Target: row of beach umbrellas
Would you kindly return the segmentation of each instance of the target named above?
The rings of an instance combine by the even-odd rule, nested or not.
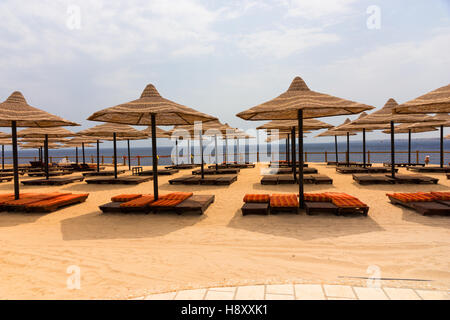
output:
[[[148,84],[138,99],[100,110],[89,116],[88,120],[106,123],[80,132],[84,136],[88,136],[97,141],[112,137],[115,146],[117,138],[140,137],[137,133],[129,129],[125,132],[116,127],[111,130],[103,130],[114,124],[122,125],[149,126],[148,135],[152,140],[153,172],[157,173],[157,148],[158,126],[193,126],[197,120],[203,123],[203,127],[198,134],[202,144],[202,135],[211,130],[221,133],[230,131],[229,125],[221,125],[216,117],[200,112],[162,97],[153,85]],[[319,128],[329,128],[328,124],[323,123],[315,118],[358,114],[362,112],[372,110],[373,106],[310,90],[302,78],[296,77],[292,82],[288,90],[275,98],[237,114],[242,119],[252,121],[277,120],[287,120],[292,121],[280,131],[292,139],[293,154],[295,154],[295,137],[297,137],[300,157],[298,166],[300,206],[304,203],[303,168],[303,132]],[[334,136],[341,135],[343,131],[347,137],[360,129],[365,136],[365,130],[379,130],[380,125],[391,131],[391,163],[395,165],[394,135],[396,123],[419,123],[430,116],[418,115],[412,117],[411,113],[432,114],[450,112],[450,84],[400,106],[395,103],[371,114],[365,115],[350,123],[345,123]],[[0,126],[11,128],[14,174],[14,190],[16,199],[20,197],[19,188],[17,147],[17,127],[33,128],[27,138],[43,138],[47,151],[50,137],[47,130],[52,127],[77,126],[78,124],[48,113],[29,105],[21,93],[16,91],[7,100],[0,104]],[[158,175],[155,173],[153,181],[154,197],[158,200]],[[47,132],[43,136],[35,133],[42,129]],[[73,143],[87,143],[87,141],[79,140]],[[395,176],[394,165],[391,173]],[[293,158],[294,168],[297,161]],[[352,126],[352,130],[344,129]]]

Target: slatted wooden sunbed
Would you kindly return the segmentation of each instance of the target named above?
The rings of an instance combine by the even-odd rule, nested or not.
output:
[[[80,176],[76,176],[74,177],[57,177],[46,179],[41,179],[25,180],[21,181],[22,184],[27,185],[63,185],[72,183],[76,182],[80,182],[84,180],[84,177]]]
[[[203,180],[201,177],[197,176],[186,176],[169,180],[169,184],[196,185],[200,184],[205,185],[229,185],[237,181],[237,175],[228,175],[226,176],[213,176],[205,177]]]
[[[161,195],[157,201],[154,201],[153,195],[139,195],[141,194],[122,195],[116,196],[111,198],[111,202],[99,207],[102,212],[107,213],[145,213],[174,212],[178,214],[189,213],[194,213],[203,214],[206,210],[214,201],[215,197],[212,195],[201,195],[197,196],[190,193],[176,192],[165,195]]]
[[[298,214],[299,212],[299,203],[297,195],[293,194],[272,194],[270,197],[270,210],[271,214],[286,213],[293,213]]]
[[[176,165],[166,166],[165,169],[176,169],[180,170],[187,169],[191,169],[202,166],[199,164],[178,164],[180,165]]]
[[[158,169],[158,175],[172,175],[179,172],[179,169]],[[141,176],[152,176],[154,175],[154,171],[152,170],[143,170],[141,171],[137,171],[133,172],[134,175]]]
[[[13,176],[0,176],[0,183],[3,182],[8,182],[12,180],[13,178]]]
[[[386,194],[388,197],[391,203],[403,206],[413,210],[424,215],[450,215],[450,192],[432,192],[428,193],[422,192],[418,192],[416,193],[398,193]]]
[[[96,172],[98,171],[83,172],[82,175],[86,177],[101,176],[114,176],[114,170],[105,170],[107,171],[102,171]],[[118,175],[126,173],[125,172],[125,170],[117,170],[117,173]]]
[[[116,177],[118,178],[110,177],[102,177],[98,178],[88,179],[85,182],[89,184],[130,184],[134,185],[146,182],[153,180],[153,177],[147,177],[127,176],[124,176],[120,177]]]
[[[0,196],[0,210],[7,211],[34,212],[52,212],[67,206],[83,202],[86,200],[89,194],[80,194],[62,193],[54,192],[56,193],[40,194],[21,194],[21,198],[15,201],[13,195]]]
[[[296,184],[294,177],[289,175],[266,175],[262,177],[260,183],[263,185],[289,184]],[[325,175],[316,174],[318,175],[304,175],[303,180],[304,184],[332,184],[333,180],[329,177]]]
[[[217,166],[218,169],[236,168],[238,169],[255,168],[255,164],[253,163],[222,163]],[[209,165],[208,168],[213,169],[217,168],[216,167],[216,165]]]
[[[204,173],[205,175],[232,174],[238,174],[240,171],[240,169],[236,168],[228,168],[224,169],[217,169],[219,170],[211,169],[204,169]],[[201,175],[201,170],[195,170],[191,172],[194,175]]]
[[[445,166],[442,168],[437,166],[423,167],[412,167],[408,166],[407,169],[408,170],[416,172],[427,173],[450,173],[450,166]]]
[[[364,216],[368,216],[369,207],[365,204],[355,197],[345,193],[327,192],[326,193],[312,194],[305,194],[305,210],[308,215],[312,215],[316,213],[329,213],[337,215],[341,215],[352,214],[350,215],[360,214]]]
[[[363,167],[364,165],[364,163],[358,162],[345,162],[347,161],[340,162],[330,161],[326,164],[330,166],[334,166],[355,167]],[[366,163],[365,167],[370,167],[373,165],[370,163]]]
[[[358,183],[362,185],[381,184],[437,184],[439,179],[420,175],[401,175],[403,174],[396,175],[395,179],[388,175],[378,175],[380,176],[365,174],[353,174],[353,179]]]
[[[53,177],[58,176],[62,176],[72,174],[72,171],[49,171],[49,176]],[[37,172],[28,172],[28,176],[33,177],[45,177],[47,172],[41,171]]]
[[[344,174],[354,174],[363,173],[372,174],[389,173],[390,169],[386,167],[369,167],[365,168],[361,167],[347,167],[340,166],[336,167],[336,172]],[[395,169],[395,172],[398,172],[398,169]]]
[[[396,163],[395,166],[398,167],[405,167],[418,166],[425,167],[425,164],[423,163]],[[382,166],[391,167],[391,163],[389,162],[384,162]]]
[[[243,216],[251,214],[262,215],[268,215],[270,206],[270,195],[266,194],[246,194],[243,198],[244,204],[241,209]]]

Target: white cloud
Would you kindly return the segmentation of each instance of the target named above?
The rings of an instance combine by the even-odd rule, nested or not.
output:
[[[313,20],[315,19],[333,16],[337,16],[347,14],[352,11],[352,6],[357,0],[286,0],[282,2],[288,9],[288,16],[300,17]]]
[[[309,48],[338,41],[339,37],[335,34],[323,32],[320,28],[286,28],[282,27],[277,30],[269,30],[241,36],[238,45],[246,54],[252,57],[261,56],[272,56],[278,58],[283,58],[296,53],[301,52]]]

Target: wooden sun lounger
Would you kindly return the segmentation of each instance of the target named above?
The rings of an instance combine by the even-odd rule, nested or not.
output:
[[[270,168],[292,168],[292,164],[284,163],[272,163],[267,166]],[[310,166],[306,163],[303,164],[304,168],[306,168]],[[297,161],[296,167],[298,168],[299,164]]]
[[[238,174],[240,171],[240,169],[234,168],[229,168],[225,169],[217,169],[219,170],[211,169],[205,169],[204,172],[205,175],[225,174]],[[201,175],[201,170],[196,170],[192,171],[193,176],[194,175]]]
[[[368,172],[367,168],[357,167],[353,167],[349,166],[349,167],[340,166],[336,166],[336,172],[344,174],[364,173],[368,173]]]
[[[37,202],[31,204],[26,207],[26,211],[33,212],[52,212],[65,207],[75,204],[84,202],[90,194],[69,194],[54,198]]]
[[[194,184],[200,184],[200,182],[201,178],[197,176],[185,176],[181,177],[169,180],[169,183],[172,184],[181,184],[185,185]]]
[[[1,203],[1,209],[7,211],[24,211],[27,206],[35,202],[46,200],[58,197],[59,196],[70,194],[71,193],[49,193],[47,194],[37,194],[33,196],[23,197],[17,200],[13,199]]]
[[[334,162],[336,166],[353,167],[363,167],[364,165],[363,163],[359,162],[337,162],[339,163]],[[366,162],[366,167],[371,167],[372,165],[373,164],[367,163]]]
[[[359,184],[363,185],[380,184],[391,184],[395,183],[395,180],[388,176],[383,175],[379,176],[372,175],[366,174],[353,174],[353,180],[354,180]]]
[[[120,177],[116,177],[118,178],[110,177],[105,177],[90,179],[86,180],[86,183],[91,184],[132,184],[134,185],[150,181],[154,178],[152,177],[147,177],[127,176],[124,176]]]
[[[2,176],[4,177],[0,177],[0,183],[3,182],[8,182],[12,180],[14,178],[11,176]]]
[[[176,169],[180,170],[185,169],[191,169],[202,166],[199,164],[178,164],[180,165],[176,165],[166,166],[165,169]]]
[[[333,184],[333,179],[325,175],[313,175],[313,183],[316,184]]]
[[[424,215],[435,215],[446,214],[446,215],[450,214],[450,206],[445,204],[441,201],[423,202],[404,202],[397,199],[388,195],[391,203],[400,205],[406,207]]]
[[[450,167],[448,166],[442,168],[437,166],[423,167],[414,167],[408,166],[407,169],[408,170],[416,172],[427,173],[450,173]]]
[[[67,171],[49,171],[49,176],[62,176],[71,174],[73,172]],[[28,176],[33,177],[45,177],[46,175],[46,173],[41,171],[37,172],[28,172]]]
[[[378,167],[374,167],[366,168],[369,174],[374,174],[389,173],[391,172],[390,168],[385,167],[381,167],[377,166]],[[398,169],[396,168],[394,169],[397,174],[398,170]]]
[[[272,175],[267,175],[262,177],[261,182],[262,185],[274,185],[278,184],[278,176]]]
[[[278,177],[278,181],[277,179],[278,184],[295,184],[296,182],[293,176],[289,175],[281,175],[279,176]]]
[[[420,166],[425,167],[425,164],[423,163],[396,163],[395,166],[397,167]],[[391,167],[391,163],[389,162],[384,162],[382,166]]]
[[[179,170],[177,169],[158,169],[158,175],[172,175],[179,172]],[[144,170],[146,171],[141,171],[136,173],[136,175],[141,176],[152,176],[154,175],[154,171],[152,170]]]
[[[59,177],[46,179],[24,180],[20,182],[23,184],[26,185],[63,185],[72,183],[76,182],[80,182],[84,180],[84,177],[80,176],[76,176],[78,177],[65,177],[57,178]]]
[[[99,176],[114,176],[114,171],[112,170],[109,170],[105,171],[98,171],[100,172],[95,171],[87,172],[83,172],[82,175],[86,177]],[[118,175],[126,173],[125,172],[125,170],[117,170],[117,173]]]
[[[299,212],[299,207],[297,206],[292,206],[276,207],[270,206],[270,212],[271,214],[286,213],[291,213],[298,214]]]
[[[408,175],[398,174],[400,175],[396,175],[395,182],[395,183],[400,184],[437,184],[439,180],[439,179],[431,177],[419,175]]]
[[[187,176],[169,180],[170,185],[171,184],[196,185],[200,184],[201,185],[229,185],[237,181],[237,175],[231,175],[229,176],[210,177],[206,177],[203,179],[197,176]]]
[[[269,203],[244,203],[244,204],[241,209],[242,210],[242,214],[243,216],[252,214],[259,215],[268,215],[269,213]]]
[[[308,215],[312,215],[318,213],[331,213],[337,215],[338,215],[338,207],[332,203],[330,202],[315,202],[305,201],[304,203],[307,216]]]
[[[206,211],[209,206],[213,203],[215,199],[215,195],[194,195],[183,201],[172,209],[167,211],[174,211],[180,215],[184,213],[197,213],[201,215]]]

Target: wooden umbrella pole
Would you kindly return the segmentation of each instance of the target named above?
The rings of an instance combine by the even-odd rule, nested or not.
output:
[[[203,181],[204,177],[204,161],[203,146],[203,142],[202,131],[200,131],[200,143],[199,141],[200,145],[201,157],[201,178]]]
[[[291,144],[292,151],[291,149],[292,159],[292,170],[294,178],[294,181],[297,181],[296,168],[296,155],[295,136],[295,127],[292,127],[291,132],[292,146]]]
[[[100,172],[100,154],[99,145],[99,143],[100,145],[99,140],[96,141],[97,145],[97,172]]]
[[[350,160],[350,151],[349,142],[350,144],[349,139],[350,141],[349,137],[349,133],[348,131],[346,135],[347,137],[347,147],[346,158],[347,166],[349,166]]]
[[[290,153],[290,137],[291,137],[289,133],[287,136],[287,153],[286,157],[287,157],[288,166],[292,165],[291,164]]]
[[[12,131],[12,141],[13,161],[13,165],[14,185],[14,191],[15,199],[18,200],[20,196],[19,193],[19,183],[18,164],[18,160],[17,139],[17,132],[16,121],[12,121],[11,127]]]
[[[259,151],[259,131],[257,128],[256,132],[257,148],[257,162],[258,164],[260,160]]]
[[[440,167],[443,168],[444,164],[444,134],[443,130],[444,126],[442,124],[440,127]]]
[[[228,139],[229,138],[225,137],[225,163],[228,163]]]
[[[175,142],[176,152],[176,163],[174,164],[178,165],[178,140],[177,138]]]
[[[158,200],[158,167],[157,150],[156,129],[156,118],[155,114],[151,114],[151,124],[152,140],[152,144],[153,174],[154,196],[154,201]]]
[[[335,135],[335,151],[336,161],[336,165],[337,165],[339,161],[338,160],[338,146],[337,135]]]
[[[363,128],[363,157],[363,166],[365,169],[366,165],[366,130],[367,129]]]
[[[408,164],[410,167],[411,163],[411,129],[408,129]]]
[[[115,131],[113,134],[113,153],[114,171],[114,176],[116,180],[117,178],[117,148],[116,144],[117,140],[116,133]]]
[[[85,166],[86,161],[85,163],[85,146],[83,141],[82,143],[82,155],[83,163]]]
[[[130,145],[130,141],[131,140],[127,139],[127,143],[128,157],[128,162],[129,170],[131,170],[131,154]]]
[[[188,146],[188,163],[193,164],[192,158],[191,155],[191,153],[190,140],[189,138],[187,142]]]
[[[77,166],[79,162],[78,159],[78,147],[75,147],[76,151],[75,149],[76,153],[76,164]]]
[[[218,148],[217,137],[217,133],[215,136],[215,150],[216,166],[216,173],[218,170]]]
[[[394,121],[392,121],[390,122],[391,138],[391,175],[395,180],[395,147],[394,128]]]
[[[298,129],[299,133],[298,137],[299,151],[299,200],[299,206],[300,208],[304,208],[304,190],[303,173],[304,169],[303,152],[303,111],[302,109],[298,109]]]
[[[48,148],[48,136],[46,133],[44,143],[44,147],[45,165],[45,170],[46,178],[48,181],[49,177],[49,165]]]
[[[4,170],[4,145],[2,145],[2,170]]]

